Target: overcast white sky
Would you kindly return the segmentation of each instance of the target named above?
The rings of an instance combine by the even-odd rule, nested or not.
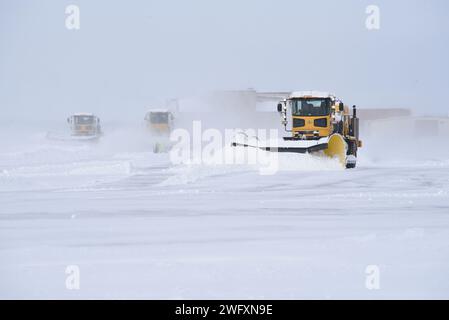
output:
[[[74,111],[93,111],[113,119],[124,112],[130,115],[141,115],[146,106],[170,97],[187,96],[211,90],[255,88],[262,91],[315,89],[334,92],[349,104],[357,104],[361,107],[412,107],[424,113],[448,114],[447,94],[449,90],[449,2],[445,0],[418,1],[414,0],[279,1],[205,0],[174,1],[48,0],[0,0],[0,106],[3,119],[29,116],[64,118]],[[81,30],[70,31],[65,28],[65,7],[70,4],[79,5],[81,13]],[[379,5],[381,12],[381,28],[377,32],[365,29],[366,7],[371,4]]]

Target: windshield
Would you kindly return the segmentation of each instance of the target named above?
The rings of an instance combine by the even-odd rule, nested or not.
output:
[[[151,123],[158,124],[167,124],[168,122],[168,113],[164,113],[163,112],[159,113],[151,113],[150,115],[150,119]]]
[[[308,98],[306,99],[299,99],[291,100],[292,114],[294,116],[325,116],[330,114],[331,102],[329,98]]]
[[[92,116],[75,116],[75,123],[81,125],[93,124],[94,122],[94,117]]]

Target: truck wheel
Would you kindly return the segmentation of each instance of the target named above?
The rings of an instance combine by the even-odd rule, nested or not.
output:
[[[347,163],[346,166],[347,169],[352,169],[356,167],[356,163]]]

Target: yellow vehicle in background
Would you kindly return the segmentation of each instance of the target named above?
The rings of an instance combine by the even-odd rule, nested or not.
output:
[[[174,116],[169,110],[165,109],[154,109],[147,112],[144,119],[145,121],[147,130],[149,131],[154,139],[153,152],[157,153],[166,152],[169,150],[171,145],[169,139],[170,134],[173,129]]]
[[[70,126],[71,134],[72,136],[83,137],[90,137],[94,138],[100,136],[102,132],[101,133],[100,119],[93,114],[83,113],[77,113],[79,114],[74,114],[67,118],[67,121]]]
[[[174,118],[172,113],[170,111],[163,109],[157,109],[149,111],[145,116],[145,119],[147,128],[152,134],[162,136],[169,135],[171,132]]]

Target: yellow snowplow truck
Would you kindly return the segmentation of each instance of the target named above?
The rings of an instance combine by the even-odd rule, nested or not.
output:
[[[79,114],[74,114],[69,117],[67,121],[70,126],[71,134],[72,136],[93,137],[97,137],[101,135],[100,119],[96,116],[92,114],[82,113],[77,113]]]
[[[350,113],[349,107],[333,95],[328,93],[312,91],[292,92],[289,97],[278,104],[277,109],[281,116],[281,122],[285,130],[290,135],[283,138],[283,141],[273,146],[264,146],[259,144],[255,147],[267,151],[275,152],[308,153],[326,156],[333,158],[338,158],[341,164],[347,168],[355,168],[357,159],[358,148],[362,147],[362,143],[359,139],[359,121],[357,114],[356,106],[353,106],[352,115]],[[233,146],[254,147],[249,144],[233,143]]]
[[[171,143],[169,139],[170,134],[173,128],[173,124],[174,118],[173,114],[169,110],[163,109],[153,109],[145,114],[145,120],[147,129],[151,132],[154,140],[153,147],[153,153],[164,153],[169,151],[171,147]]]
[[[168,136],[171,132],[173,124],[173,119],[174,119],[173,115],[170,111],[163,109],[159,109],[157,110],[155,109],[148,112],[145,116],[146,125],[148,130],[153,134],[157,136]]]

